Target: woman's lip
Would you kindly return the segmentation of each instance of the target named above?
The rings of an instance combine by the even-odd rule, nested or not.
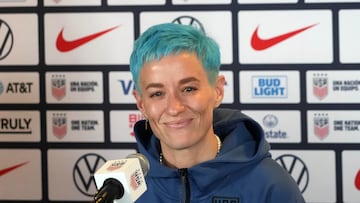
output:
[[[193,119],[180,119],[182,120],[171,121],[163,123],[168,127],[175,128],[179,128],[187,126],[191,121]]]

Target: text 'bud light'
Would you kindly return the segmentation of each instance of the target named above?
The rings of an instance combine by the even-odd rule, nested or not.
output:
[[[287,97],[287,89],[288,84],[287,81],[287,77],[283,76],[272,76],[270,77],[253,77],[252,84],[253,82],[253,97],[275,97],[282,98]]]

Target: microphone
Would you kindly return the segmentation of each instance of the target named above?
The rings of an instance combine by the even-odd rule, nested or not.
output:
[[[108,161],[96,171],[94,175],[95,181],[98,191],[95,195],[93,203],[106,203],[135,202],[147,189],[146,183],[144,178],[149,170],[150,166],[148,159],[142,154],[138,153],[134,153],[127,156],[125,159],[111,160]]]

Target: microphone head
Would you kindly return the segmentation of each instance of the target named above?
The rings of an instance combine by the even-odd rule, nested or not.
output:
[[[96,196],[103,199],[110,196],[112,192],[112,189],[117,189],[116,193],[120,187],[110,185],[115,181],[106,181],[110,179],[114,179],[119,182],[123,186],[124,192],[123,196],[121,197],[119,201],[114,199],[114,195],[111,196],[115,203],[126,202],[135,202],[147,189],[146,183],[144,178],[148,171],[150,166],[148,159],[144,155],[137,153],[129,155],[124,159],[109,160],[95,172],[94,177],[97,188],[101,191],[99,195]],[[101,189],[105,185],[106,185],[105,189]]]
[[[144,176],[146,176],[150,168],[149,160],[145,157],[146,156],[140,153],[134,153],[129,155],[125,158],[137,158],[139,160],[142,171]]]

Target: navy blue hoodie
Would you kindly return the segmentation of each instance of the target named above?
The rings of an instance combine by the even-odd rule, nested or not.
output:
[[[150,165],[150,169],[146,177],[146,181],[148,189],[135,203],[171,203],[175,202],[194,203],[303,203],[305,202],[296,184],[290,175],[272,159],[269,152],[270,148],[264,137],[263,131],[259,125],[253,120],[240,113],[240,110],[225,109],[219,108],[214,111],[214,132],[219,136],[222,141],[222,146],[218,155],[215,159],[200,163],[190,168],[184,169],[176,169],[167,167],[160,164],[159,160],[160,146],[159,141],[150,130],[145,130],[145,121],[140,121],[136,124],[134,129],[139,151],[149,159]]]

